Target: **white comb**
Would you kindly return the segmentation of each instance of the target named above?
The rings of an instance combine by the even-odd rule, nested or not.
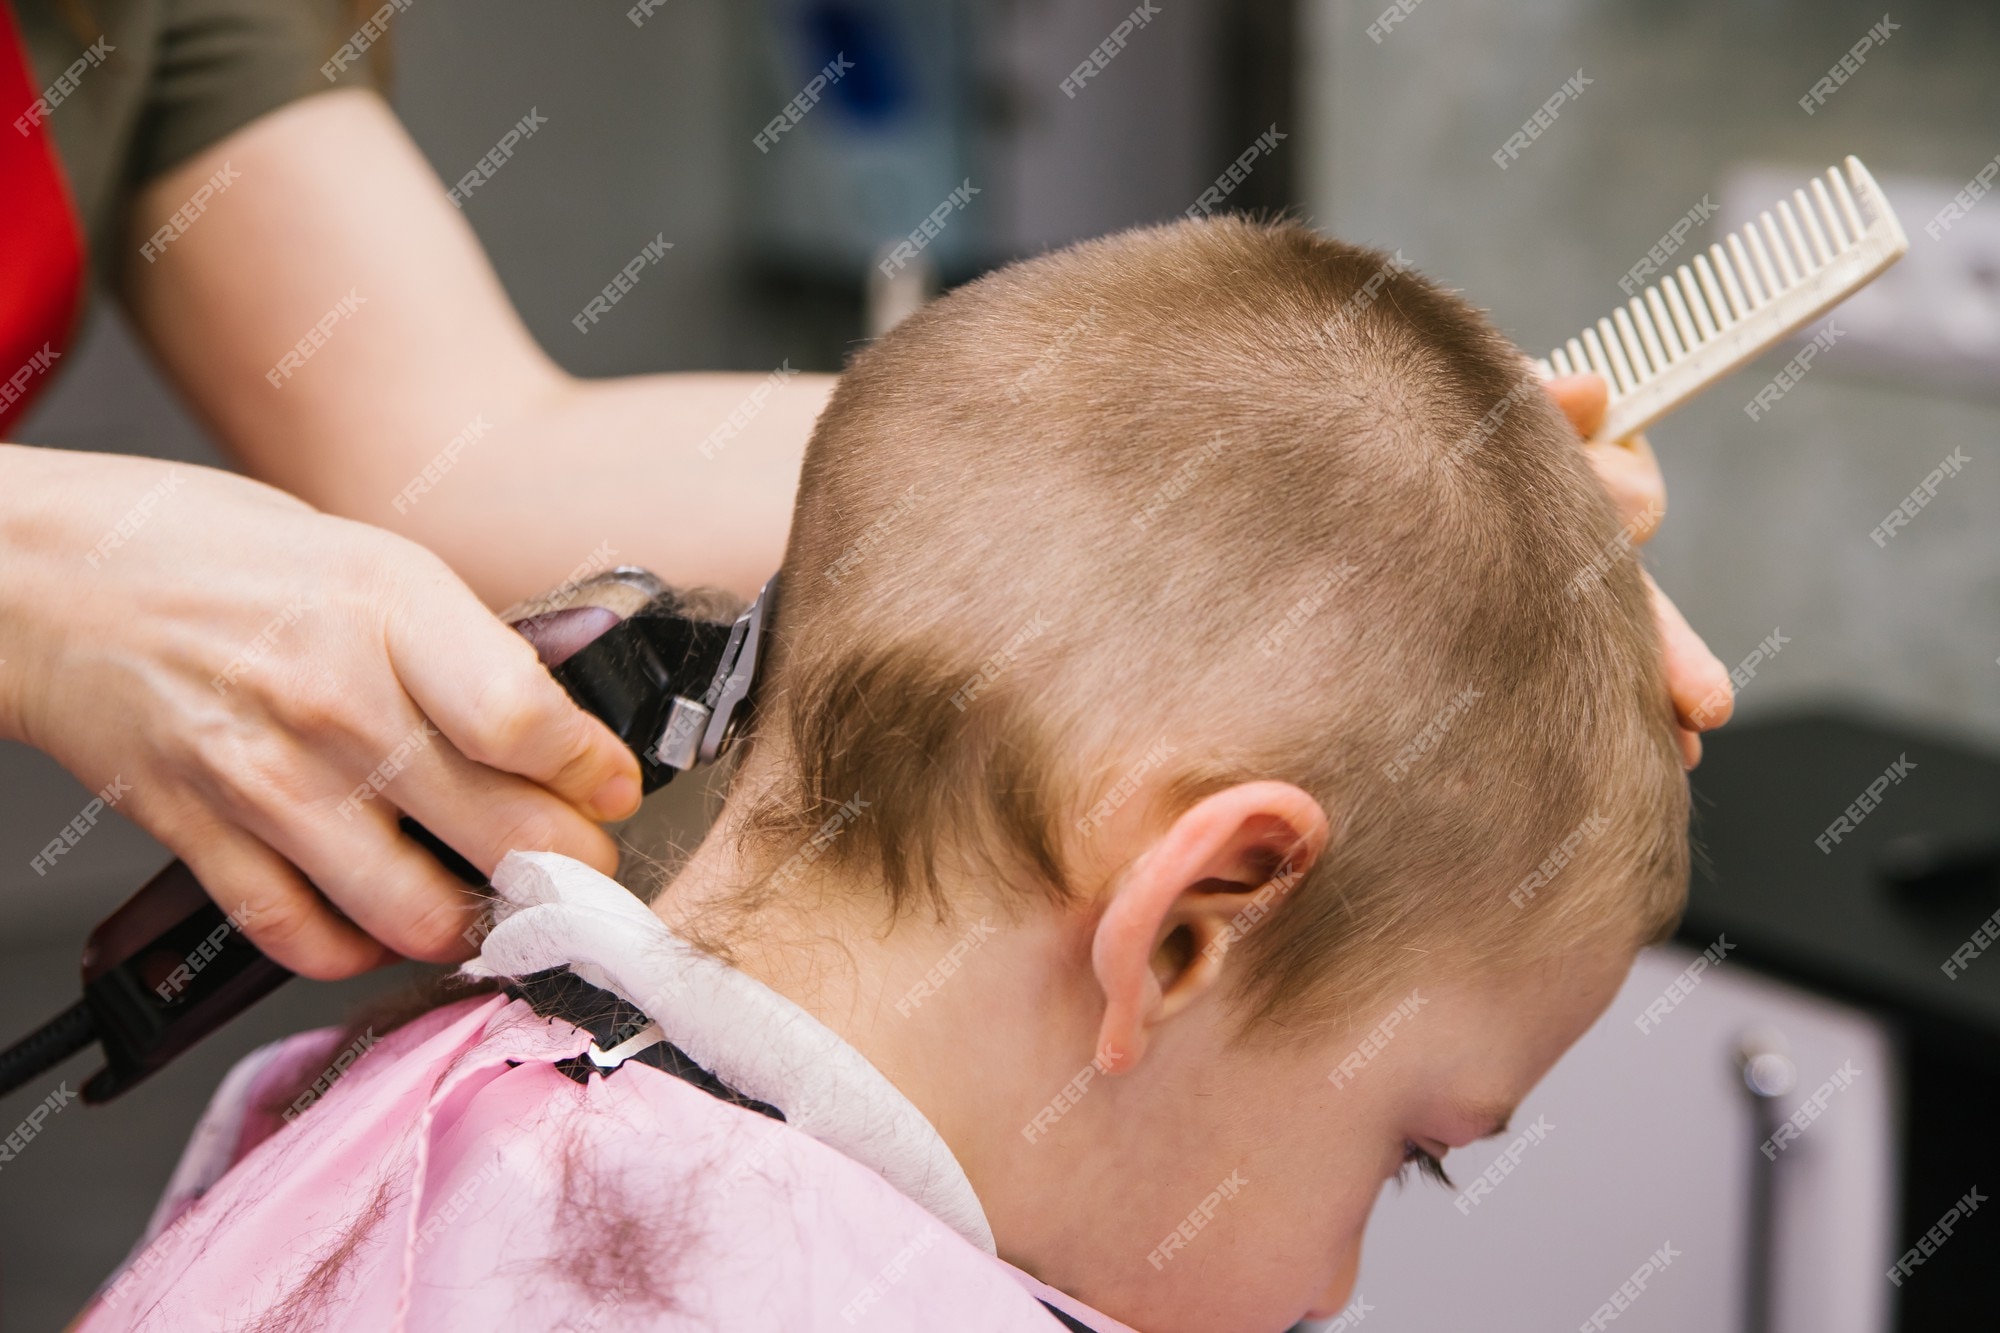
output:
[[[1889,203],[1863,164],[1852,155],[1845,158],[1845,177],[1834,167],[1774,206],[1754,221],[1653,286],[1536,363],[1543,376],[1595,372],[1610,386],[1609,407],[1595,440],[1617,440],[1638,432],[1872,281],[1907,251],[1908,241]]]

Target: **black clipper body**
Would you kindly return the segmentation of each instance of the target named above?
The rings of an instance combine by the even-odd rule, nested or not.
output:
[[[602,720],[639,757],[644,792],[656,791],[680,771],[714,760],[725,751],[750,706],[776,579],[733,625],[702,618],[658,579],[641,569],[620,568],[508,613],[510,622],[535,644],[552,673],[582,708]],[[101,1104],[137,1084],[294,975],[262,954],[207,895],[185,864],[176,860],[95,929],[87,940],[82,961],[84,999],[0,1056],[0,1094],[10,1090],[96,1040],[103,1044],[107,1065],[84,1085],[84,1101]],[[428,831],[404,817],[401,827],[471,885],[484,886],[485,876]]]

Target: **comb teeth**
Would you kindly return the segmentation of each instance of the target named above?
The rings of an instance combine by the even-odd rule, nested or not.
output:
[[[1636,432],[1872,280],[1907,249],[1907,240],[1885,197],[1860,161],[1850,155],[1841,169],[1835,167],[1688,261],[1536,364],[1544,375],[1595,372],[1607,380],[1611,407],[1597,438],[1618,438]]]

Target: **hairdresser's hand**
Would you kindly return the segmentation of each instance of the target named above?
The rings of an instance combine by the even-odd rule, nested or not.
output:
[[[1680,739],[1685,763],[1691,768],[1700,760],[1700,732],[1723,725],[1733,711],[1733,690],[1728,672],[1647,573],[1663,643],[1668,684],[1681,726]],[[1585,446],[1592,463],[1611,494],[1623,527],[1637,545],[1652,537],[1666,511],[1665,487],[1657,461],[1643,434],[1619,441]],[[1597,375],[1562,376],[1547,382],[1547,390],[1586,440],[1601,424],[1609,400],[1606,385]]]
[[[138,459],[0,445],[0,733],[46,750],[94,790],[120,783],[118,808],[175,851],[260,948],[287,967],[320,979],[355,974],[397,953],[437,961],[466,957],[475,901],[463,885],[396,827],[405,812],[488,873],[510,848],[555,849],[612,871],[616,847],[594,820],[628,816],[640,798],[636,762],[608,730],[573,705],[524,640],[497,620],[438,558],[405,539],[318,512],[273,488],[216,470]]]

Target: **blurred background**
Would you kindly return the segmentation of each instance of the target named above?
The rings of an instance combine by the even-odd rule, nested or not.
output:
[[[1180,216],[1214,185],[1228,210],[1293,214],[1344,238],[1380,246],[1467,295],[1528,349],[1542,352],[1622,300],[1619,279],[1690,209],[1719,210],[1689,236],[1700,246],[1850,152],[1882,180],[1912,240],[1909,258],[1837,318],[1849,335],[1760,421],[1741,408],[1793,353],[1777,350],[1652,430],[1673,506],[1648,561],[1726,665],[1778,635],[1696,778],[1703,866],[1680,944],[1648,956],[1611,1012],[1522,1111],[1553,1128],[1514,1156],[1476,1207],[1420,1186],[1385,1200],[1346,1325],[1388,1329],[1576,1327],[1665,1245],[1676,1255],[1616,1319],[1623,1330],[1915,1330],[1990,1326],[2000,1222],[1979,1211],[1897,1286],[1888,1268],[1969,1189],[2000,1186],[2000,959],[1947,975],[1941,965],[2000,904],[2000,459],[2000,202],[1932,236],[1924,225],[2000,151],[2000,10],[1962,1],[1892,12],[1894,32],[1810,115],[1798,101],[1884,14],[1826,0],[1371,0],[1156,0],[1104,68],[1078,84],[1072,73],[1135,7],[1120,0],[671,0],[648,10],[420,0],[394,19],[393,102],[442,178],[455,177],[532,104],[549,122],[464,208],[528,325],[558,362],[586,376],[679,369],[830,370],[921,291],[1084,236]],[[398,975],[328,986],[296,983],[123,1102],[57,1115],[0,1178],[0,1314],[7,1329],[60,1328],[135,1240],[207,1095],[231,1062],[264,1040],[340,1017]],[[76,953],[87,928],[168,860],[163,849],[115,818],[43,878],[27,862],[90,795],[43,756],[0,745],[0,1039],[27,1029],[76,997]],[[105,308],[20,439],[225,465]],[[704,793],[678,783],[627,830],[645,857],[665,857],[700,833]],[[675,247],[587,338],[569,323],[584,300],[656,234]],[[1856,836],[1823,855],[1812,839],[1899,755],[1916,767]],[[1971,461],[1885,546],[1868,534],[1955,448]],[[1846,1065],[1860,1071],[1775,1163],[1756,1145]],[[874,261],[959,189],[964,203],[893,285]],[[754,138],[836,54],[855,66],[763,152]],[[1579,71],[1590,82],[1505,170],[1492,154]],[[1703,949],[1722,956],[1652,1029],[1635,1023]],[[1503,1141],[1453,1156],[1460,1185],[1510,1151]],[[25,1091],[0,1103],[2,1128],[39,1100]]]

